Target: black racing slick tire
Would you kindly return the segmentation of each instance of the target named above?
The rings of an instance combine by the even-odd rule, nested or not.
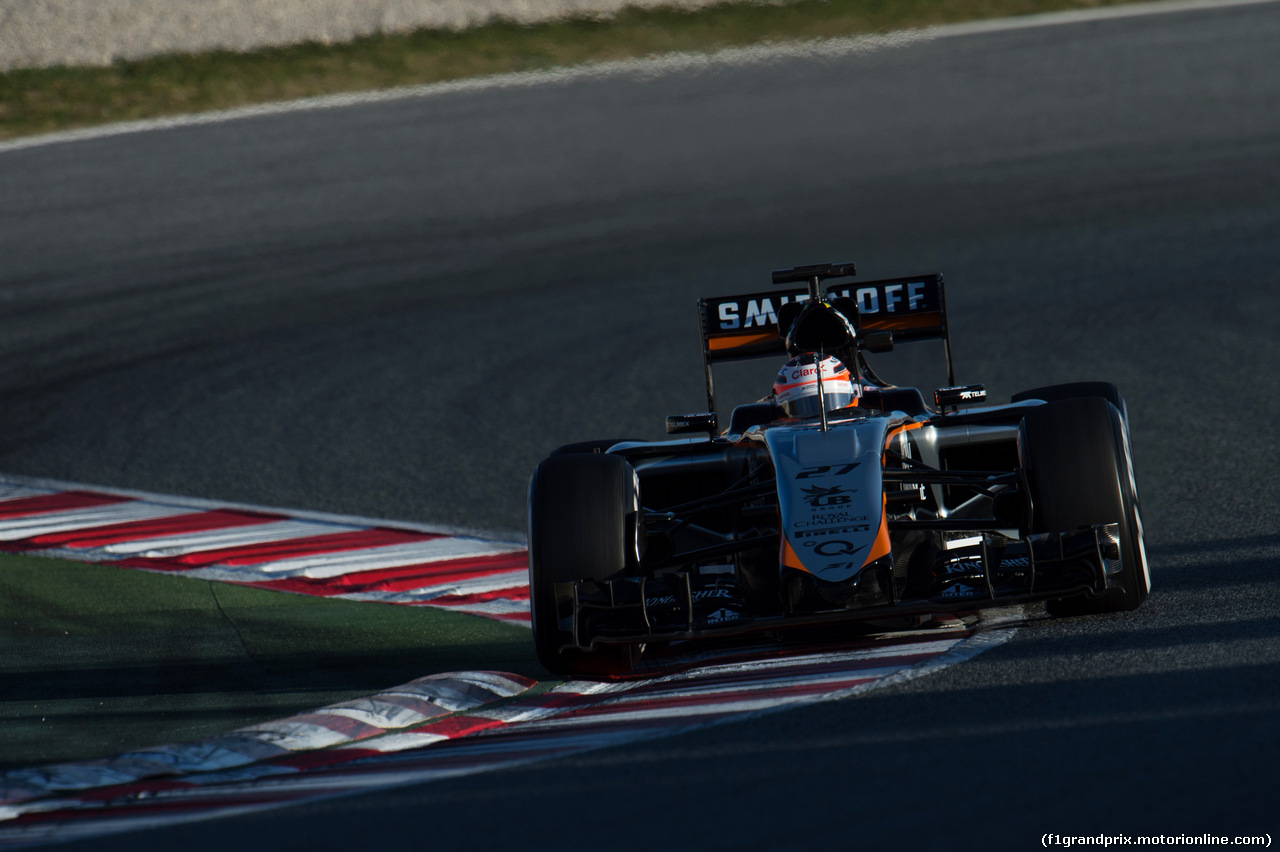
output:
[[[1074,382],[1031,389],[1014,394],[1010,401],[1015,403],[1030,399],[1040,399],[1050,403],[1066,399],[1090,397],[1100,397],[1108,400],[1118,409],[1127,428],[1128,420],[1127,406],[1117,386],[1110,382]]]
[[[640,508],[637,481],[633,467],[621,456],[597,452],[552,455],[538,466],[531,481],[529,507],[529,559],[531,613],[535,646],[540,663],[551,672],[562,676],[608,677],[626,674],[638,663],[639,649],[633,646],[597,644],[589,650],[574,646],[572,586],[564,585],[575,581],[605,581],[635,571],[639,560],[638,512]]]
[[[1046,610],[1053,616],[1067,616],[1135,610],[1147,598],[1151,585],[1128,429],[1120,408],[1103,396],[1066,398],[1033,408],[1024,419],[1024,432],[1033,504],[1033,532],[1067,531],[1102,523],[1119,523],[1122,569],[1110,578],[1112,587],[1102,596],[1079,595],[1046,602]]]
[[[583,453],[604,453],[616,444],[621,443],[641,441],[643,439],[625,438],[616,438],[578,442],[558,447],[549,454],[555,456]]]

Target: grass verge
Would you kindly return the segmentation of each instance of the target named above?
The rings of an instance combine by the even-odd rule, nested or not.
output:
[[[430,674],[466,670],[500,670],[542,678],[526,628],[433,609],[308,597],[165,575],[31,557],[0,555],[0,727],[0,770],[42,763],[110,756],[140,747],[209,736],[368,694]]]
[[[246,53],[218,52],[119,62],[108,68],[27,69],[0,74],[0,139],[123,121],[220,109],[334,93],[366,90],[687,51],[702,52],[774,41],[820,39],[979,19],[1112,5],[1122,0],[801,0],[783,5],[728,3],[699,11],[628,10],[609,20],[573,19],[526,26],[502,21],[460,32],[425,30],[403,35],[383,35],[337,45],[308,44]]]

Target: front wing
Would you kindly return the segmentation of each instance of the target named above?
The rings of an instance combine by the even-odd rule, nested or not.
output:
[[[767,610],[755,603],[730,572],[695,570],[671,571],[659,577],[626,577],[600,582],[584,580],[561,584],[572,592],[571,622],[573,646],[589,650],[599,644],[629,644],[722,637],[827,624],[959,611],[1053,599],[1078,594],[1103,595],[1122,568],[1119,525],[1114,523],[1068,532],[1038,534],[1016,539],[994,532],[943,534],[944,545],[923,568],[917,564],[909,577],[885,578],[879,602],[803,613]]]

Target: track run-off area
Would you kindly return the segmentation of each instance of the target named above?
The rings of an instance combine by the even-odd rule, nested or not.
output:
[[[45,669],[5,672],[6,729],[66,731],[41,715],[82,685],[130,710],[75,722],[129,730],[147,748],[77,755],[5,767],[7,832],[85,829],[64,848],[339,849],[416,845],[500,849],[587,839],[619,849],[1030,847],[1051,836],[1275,836],[1274,791],[1280,784],[1280,497],[1276,497],[1280,288],[1280,3],[1159,5],[499,79],[23,140],[0,148],[0,459],[13,549],[101,557],[95,565],[39,561],[60,584],[109,572],[195,594],[209,623],[230,620],[217,646],[251,658],[265,646],[307,650],[227,666],[131,637],[139,665],[97,669],[90,637],[30,637],[5,624],[5,646],[44,653]],[[662,436],[663,415],[698,410],[705,398],[694,316],[697,298],[767,289],[770,269],[850,259],[866,279],[943,273],[958,383],[985,382],[992,400],[1059,381],[1113,380],[1127,399],[1154,589],[1136,613],[1054,620],[1028,608],[1013,628],[934,627],[894,639],[850,638],[777,657],[733,646],[604,688],[552,681],[539,669],[518,617],[527,477],[552,447],[584,439]],[[369,663],[375,631],[314,630],[313,610],[375,612],[407,637]],[[904,347],[874,363],[887,380],[939,387],[937,353]],[[717,378],[717,397],[746,402],[766,394],[776,364]],[[433,646],[415,624],[432,618],[503,633]],[[198,737],[146,737],[148,719],[200,729]],[[43,602],[64,590],[24,568]],[[312,607],[285,625],[272,600]]]
[[[430,675],[376,694],[200,740],[144,748],[108,758],[35,767],[0,773],[0,847],[87,838],[417,782],[432,781],[538,761],[840,697],[930,673],[1009,639],[1013,628],[990,615],[981,621],[952,618],[919,630],[833,643],[738,643],[735,647],[661,654],[642,663],[635,678],[616,682],[569,681],[546,684],[508,672],[461,672]],[[282,592],[341,597],[369,602],[432,606],[528,625],[528,595],[524,548],[509,542],[387,525],[369,526],[356,519],[304,517],[259,509],[42,483],[0,483],[0,550],[241,584]],[[1009,625],[1022,614],[1017,607],[1001,614]]]

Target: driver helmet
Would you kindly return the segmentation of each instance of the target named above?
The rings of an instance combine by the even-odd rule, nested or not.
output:
[[[791,418],[804,418],[818,416],[824,401],[827,412],[856,404],[860,395],[860,388],[842,362],[834,357],[828,356],[821,358],[822,396],[819,395],[817,357],[814,353],[806,353],[791,359],[782,367],[773,385],[773,400]]]

